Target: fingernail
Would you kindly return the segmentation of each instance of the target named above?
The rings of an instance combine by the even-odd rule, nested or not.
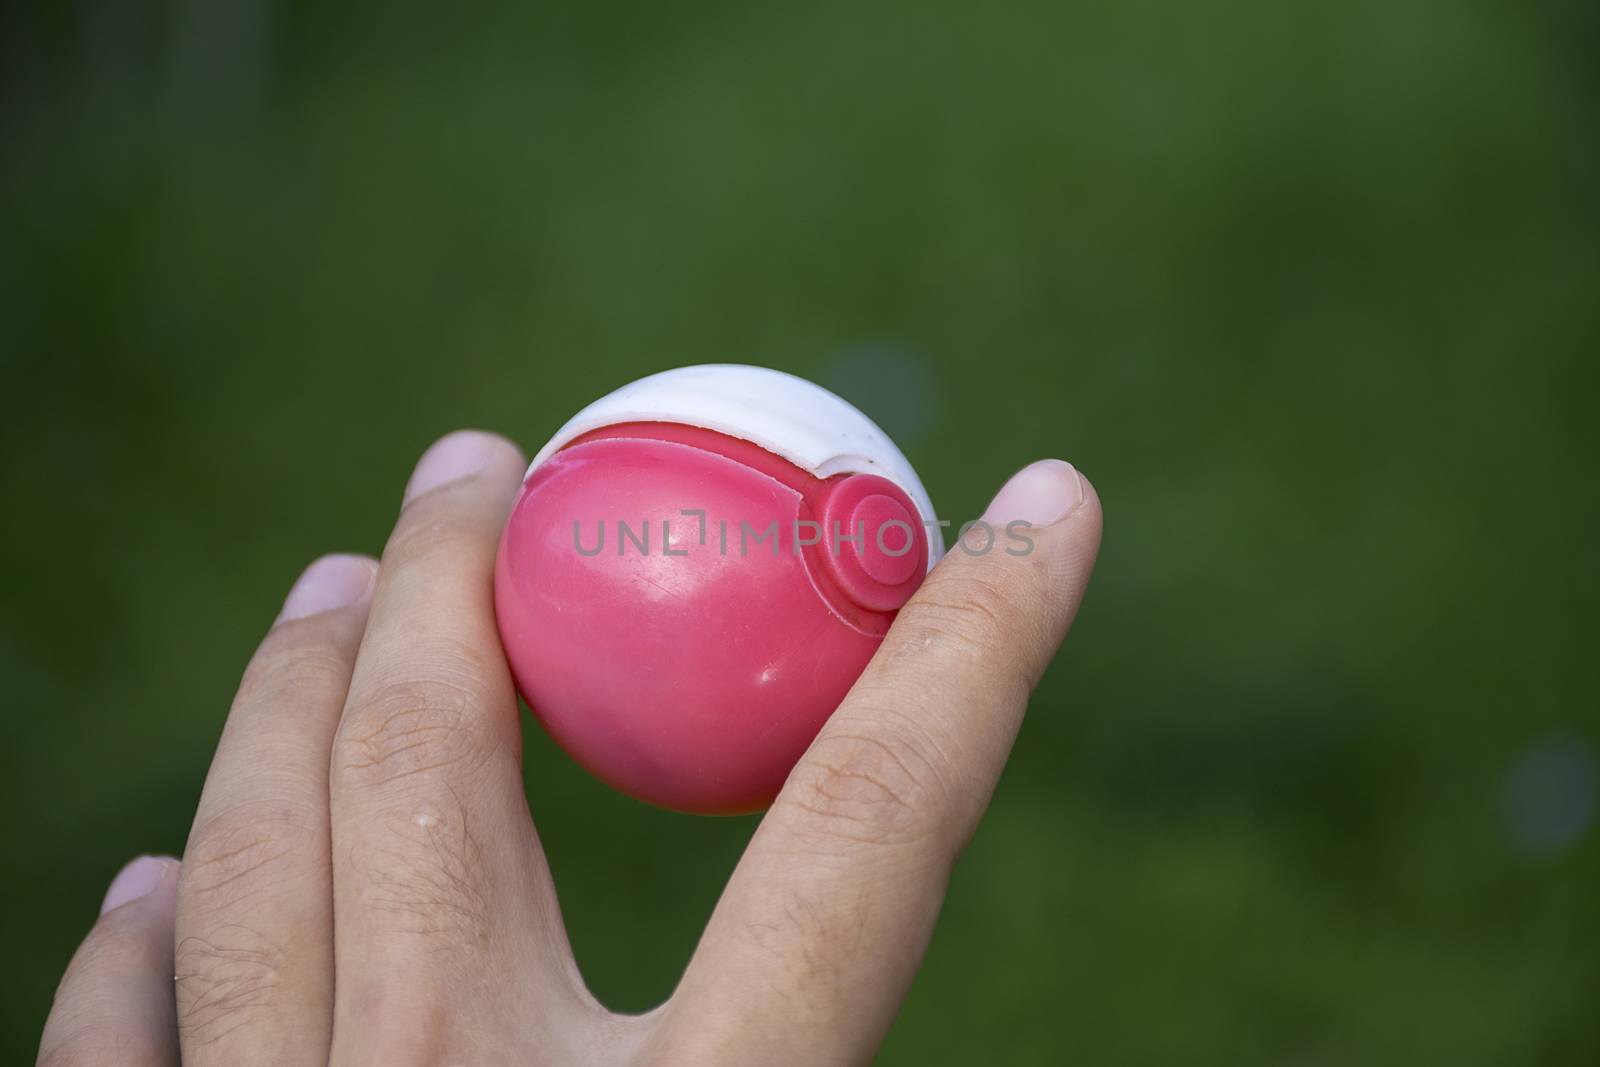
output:
[[[440,486],[474,474],[487,466],[500,446],[499,440],[492,435],[476,431],[458,431],[442,438],[433,444],[420,459],[406,487],[403,504],[408,504],[418,496]]]
[[[1077,508],[1085,499],[1083,483],[1079,474],[1071,464],[1056,458],[1033,462],[1012,476],[993,499],[983,516],[984,521],[993,525],[1022,521],[1037,526],[1049,525],[1064,518]]]
[[[356,602],[368,591],[375,573],[375,566],[371,560],[359,555],[326,555],[311,564],[301,575],[286,598],[277,622],[288,621],[339,608]]]
[[[141,856],[128,864],[115,876],[106,893],[100,911],[101,916],[122,905],[146,896],[161,885],[174,861],[163,857]]]

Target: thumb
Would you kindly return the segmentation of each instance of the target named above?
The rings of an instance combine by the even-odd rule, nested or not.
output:
[[[840,792],[841,815],[893,838],[909,833],[953,858],[971,834],[988,803],[1023,718],[1029,696],[1059,648],[1084,596],[1100,543],[1103,514],[1092,486],[1072,465],[1060,460],[1039,460],[1008,479],[979,520],[967,528],[900,613],[877,654],[785,789],[816,808],[818,779],[827,793],[839,793],[833,772],[841,767],[872,772]]]
[[[801,1048],[808,1063],[865,1062],[881,1040],[920,962],[943,899],[951,866],[985,809],[1020,724],[1029,694],[1060,644],[1083,596],[1100,540],[1101,508],[1092,487],[1068,463],[1048,459],[1017,472],[903,608],[871,663],[791,774],[735,871],[661,1025],[660,1048],[686,1050],[694,1061],[795,1062]]]

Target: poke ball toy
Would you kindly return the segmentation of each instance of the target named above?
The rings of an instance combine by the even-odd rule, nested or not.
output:
[[[763,809],[871,658],[897,612],[944,550],[931,503],[909,462],[882,431],[852,405],[814,384],[774,370],[736,364],[677,368],[627,385],[581,410],[535,455],[504,531],[496,561],[495,594],[499,633],[518,688],[541,724],[566,752],[600,779],[640,800],[689,813],[730,814]]]

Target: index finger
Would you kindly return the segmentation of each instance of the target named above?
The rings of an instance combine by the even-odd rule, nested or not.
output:
[[[1099,498],[1073,467],[1058,460],[1027,466],[1006,484],[983,519],[998,531],[1017,519],[1030,524],[1031,551],[959,543],[901,611],[874,660],[796,767],[732,877],[662,1023],[661,1041],[699,1063],[730,1055],[738,1062],[854,1063],[870,1059],[910,985],[936,921],[952,866],[988,804],[1034,686],[1058,647],[1080,603],[1100,541]]]
[[[526,464],[516,446],[494,435],[465,431],[442,438],[419,460],[384,555],[329,767],[334,903],[334,1063],[393,1063],[422,1047],[435,1060],[454,1062],[484,1034],[510,1034],[533,1042],[588,1003],[572,968],[552,883],[524,793],[517,700],[499,646],[492,601],[495,549]]]

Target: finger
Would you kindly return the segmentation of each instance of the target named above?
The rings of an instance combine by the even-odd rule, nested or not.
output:
[[[250,662],[228,717],[204,787],[186,849],[177,907],[176,996],[184,1062],[191,1067],[313,1064],[327,1061],[333,1004],[332,895],[327,770],[335,732],[365,622],[377,564],[362,556],[330,555],[311,564],[290,591],[281,614]]]
[[[425,454],[413,475],[402,512],[385,551],[369,623],[336,741],[331,771],[338,979],[333,1060],[340,1063],[406,1063],[422,1048],[439,1063],[502,1055],[479,1045],[484,1035],[517,1026],[534,1037],[552,1039],[549,1027],[581,998],[556,909],[554,891],[524,798],[517,700],[499,643],[492,605],[493,557],[526,463],[513,445],[493,435],[465,432],[445,437]]]
[[[1081,600],[1099,543],[1101,518],[1097,496],[1071,466],[1046,460],[1022,470],[1001,490],[984,517],[998,536],[985,552],[982,528],[974,529],[934,570],[899,615],[877,655],[792,773],[736,870],[665,1018],[662,1040],[689,1060],[709,1062],[718,1054],[743,1062],[857,1063],[869,1059],[902,1000],[931,934],[954,861],[972,833],[1002,770],[1033,686],[1055,653]],[[1028,550],[1005,529],[1015,519],[1034,524],[1012,529],[1033,542]]]
[[[125,1064],[134,1067],[177,1067],[179,1056],[173,1001],[173,923],[178,861],[162,857],[140,857],[121,870],[108,889],[100,917],[73,958],[61,982],[43,1032],[38,1060],[41,1067],[64,1067],[81,1064]]]

